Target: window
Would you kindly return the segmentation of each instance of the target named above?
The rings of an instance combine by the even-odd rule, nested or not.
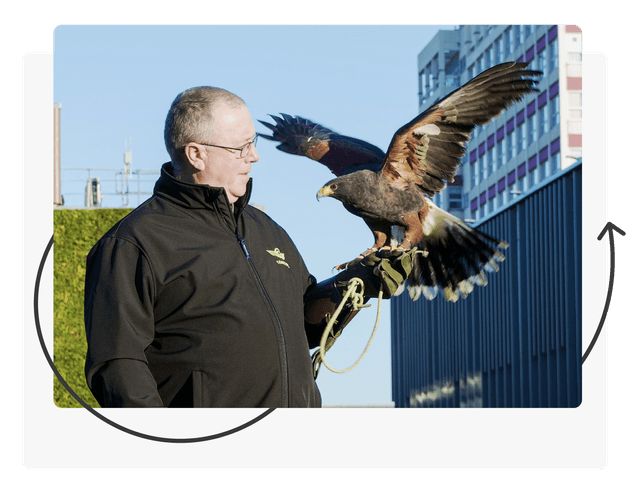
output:
[[[489,156],[490,155],[486,154],[481,157],[482,165],[482,180],[485,180],[488,176],[489,161],[488,158]]]
[[[456,76],[446,76],[445,79],[445,86],[448,87],[452,87],[456,88],[460,86],[460,78]]]
[[[534,175],[534,181],[536,185],[540,183],[544,178],[544,168],[540,165],[533,171]]]
[[[497,150],[498,150],[494,145],[489,151],[490,160],[489,171],[488,173],[490,174],[496,171],[498,166],[497,163]]]
[[[519,25],[514,25],[512,29],[513,35],[513,43],[515,48],[519,47],[521,44],[521,33],[520,35],[521,30],[521,26]]]
[[[557,171],[559,171],[561,168],[561,160],[560,153],[558,152],[555,153],[557,154],[552,155],[552,159],[554,162],[554,172]]]
[[[462,198],[461,189],[459,188],[452,188],[449,192],[449,208],[456,209],[461,209],[462,207]]]
[[[548,177],[553,173],[552,170],[553,156],[551,156],[544,164],[544,175],[543,173],[544,179]]]
[[[526,123],[523,123],[516,127],[517,137],[516,141],[517,145],[517,153],[519,153],[523,151],[526,147],[526,131],[525,133],[526,127]]]
[[[505,58],[505,50],[504,45],[505,41],[505,37],[503,34],[498,40],[496,43],[497,55],[498,63],[503,63]]]
[[[497,154],[496,169],[503,165],[505,161],[504,159],[505,157],[506,143],[503,138],[502,140],[498,142],[498,144],[496,148],[497,150]]]
[[[568,61],[571,62],[581,62],[582,60],[582,54],[578,52],[570,52],[566,55],[568,56]]]
[[[560,169],[560,156],[559,152],[555,152],[557,153],[552,154],[550,158],[545,163],[545,168],[544,177],[546,178],[552,175]]]
[[[514,129],[509,135],[511,149],[510,150],[510,158],[512,158],[516,157],[518,150],[518,144],[516,136],[516,130]]]
[[[473,166],[473,185],[477,187],[480,181],[480,170],[479,161],[476,161]]]
[[[429,92],[429,96],[433,96],[434,92],[438,90],[439,86],[438,81],[439,79],[437,73],[437,69],[435,74],[433,73],[434,69],[430,67],[429,76],[428,74]]]
[[[547,50],[548,49],[544,48],[538,53],[538,70],[539,70],[543,72],[543,76],[546,76],[548,72],[547,57]]]
[[[536,139],[536,114],[533,114],[528,118],[527,123],[528,145],[531,145]]]
[[[501,197],[502,195],[502,204],[506,205],[509,201],[509,187],[508,187],[502,192]]]
[[[554,40],[549,43],[549,71],[552,71],[558,68],[558,41],[557,36]]]
[[[547,102],[538,112],[539,125],[540,135],[541,136],[547,132],[549,128],[549,105]]]
[[[559,95],[557,95],[549,101],[550,117],[550,129],[559,124]]]
[[[505,30],[505,31],[502,38],[504,39],[505,54],[507,57],[513,53],[513,29],[510,27]]]
[[[527,173],[525,177],[526,181],[526,188],[528,189],[532,188],[535,184],[534,179],[534,175],[535,169],[531,171],[527,171]]]
[[[525,28],[525,37],[528,38],[533,32],[533,25],[526,25]]]

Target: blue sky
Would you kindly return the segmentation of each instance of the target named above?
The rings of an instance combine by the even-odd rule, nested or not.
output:
[[[168,159],[163,140],[164,121],[170,102],[184,89],[201,84],[225,88],[242,97],[248,105],[258,132],[269,133],[257,120],[270,120],[268,114],[286,113],[306,117],[338,132],[366,140],[386,150],[395,130],[417,115],[417,55],[440,29],[449,29],[453,26],[57,26],[54,35],[54,102],[62,103],[61,152],[62,168],[123,168],[124,139],[131,139],[133,169],[159,169]],[[303,255],[309,269],[319,280],[332,276],[332,266],[350,259],[373,244],[373,237],[362,220],[351,215],[334,199],[315,200],[316,191],[333,176],[328,169],[307,159],[276,151],[274,143],[260,138],[258,149],[260,160],[253,168],[254,187],[251,202],[266,206],[266,212],[288,232]],[[354,370],[344,374],[334,374],[323,367],[318,382],[325,404],[353,405],[391,403],[391,378],[389,304],[385,300],[379,329],[367,356]],[[326,359],[335,368],[346,368],[359,357],[374,326],[376,300],[350,324]],[[86,173],[63,172],[62,191],[68,206],[83,206],[83,196],[69,193],[83,191]],[[113,188],[114,172],[94,172],[101,178],[105,192]],[[103,206],[122,207],[121,196],[105,195]],[[142,188],[151,190],[156,178],[152,178]],[[137,205],[137,196],[131,196],[131,206]]]

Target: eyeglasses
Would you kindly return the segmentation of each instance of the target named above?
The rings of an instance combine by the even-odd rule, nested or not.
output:
[[[231,151],[240,151],[239,158],[245,158],[249,153],[250,149],[253,144],[254,148],[257,144],[258,139],[258,135],[256,134],[251,141],[240,147],[229,147],[217,145],[214,145],[203,143],[200,144],[212,147],[221,148]]]

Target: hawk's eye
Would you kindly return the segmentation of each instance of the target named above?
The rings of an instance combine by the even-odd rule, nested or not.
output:
[[[329,187],[334,191],[337,190],[338,187],[337,184],[333,184]]]

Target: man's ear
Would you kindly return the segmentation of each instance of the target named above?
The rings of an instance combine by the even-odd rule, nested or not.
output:
[[[207,154],[206,149],[203,145],[198,144],[194,142],[191,142],[184,147],[185,157],[194,169],[200,172],[205,169],[205,159]]]

